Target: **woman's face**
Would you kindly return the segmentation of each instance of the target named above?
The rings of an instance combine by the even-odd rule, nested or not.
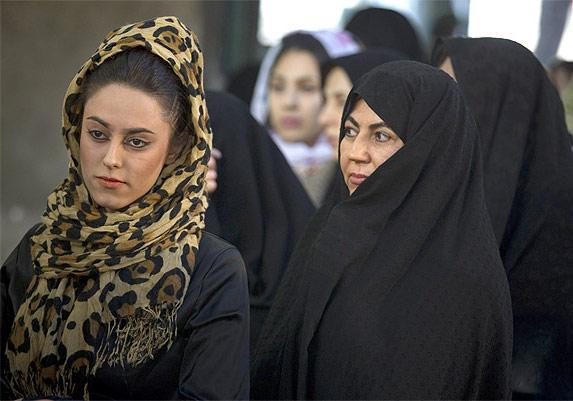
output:
[[[337,159],[338,149],[338,144],[340,129],[340,123],[343,113],[345,103],[347,96],[352,88],[352,84],[346,72],[340,67],[333,67],[326,77],[323,90],[325,102],[321,112],[319,116],[319,120],[329,141],[333,148],[334,155]]]
[[[317,118],[322,106],[321,80],[318,62],[310,52],[299,50],[289,50],[282,55],[275,65],[271,74],[269,90],[269,119],[271,128],[277,132],[284,141],[291,142],[303,142],[313,145],[320,135],[321,128]]]
[[[351,195],[362,182],[363,182],[380,166],[399,150],[404,144],[400,137],[371,109],[363,99],[359,99],[343,125],[343,138],[340,145],[340,164],[345,182]]]
[[[80,144],[80,161],[82,177],[93,200],[99,205],[109,210],[116,210],[129,205],[148,192],[156,182],[164,165],[168,158],[172,128],[170,124],[165,120],[163,108],[155,98],[143,91],[122,84],[109,84],[98,90],[86,101],[83,114]]]

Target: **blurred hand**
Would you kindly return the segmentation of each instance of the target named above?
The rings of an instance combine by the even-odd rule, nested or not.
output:
[[[208,170],[206,178],[207,180],[207,194],[211,194],[215,192],[217,188],[217,160],[221,159],[222,153],[218,149],[214,148],[212,150],[210,159],[208,163]]]

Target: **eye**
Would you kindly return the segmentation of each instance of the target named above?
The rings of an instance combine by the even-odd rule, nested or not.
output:
[[[303,85],[301,86],[301,90],[305,92],[313,92],[318,90],[318,87],[315,85],[309,84],[311,85]]]
[[[282,83],[272,82],[270,85],[270,90],[272,91],[279,92],[284,90],[284,86]]]
[[[342,133],[343,131],[343,135],[346,137],[352,138],[357,136],[357,133],[354,128],[350,127],[344,127]]]
[[[88,130],[89,135],[94,139],[98,141],[102,141],[106,139],[105,135],[100,131],[98,130]]]
[[[389,134],[385,132],[379,131],[374,134],[375,136],[375,140],[378,142],[386,142],[390,140],[391,138]]]
[[[149,142],[144,141],[138,138],[131,138],[127,140],[127,144],[132,147],[135,148],[139,149],[143,148],[149,144]]]

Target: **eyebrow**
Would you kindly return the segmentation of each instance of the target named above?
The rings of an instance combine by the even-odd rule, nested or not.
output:
[[[295,81],[299,82],[304,81],[319,81],[320,77],[319,76],[311,75],[302,75],[304,76],[296,77]],[[271,82],[275,80],[277,80],[282,81],[287,79],[282,75],[279,75],[273,74],[270,79]]]
[[[369,129],[374,130],[374,129],[385,128],[390,128],[390,126],[384,122],[382,121],[378,123],[374,123],[369,125]],[[360,128],[360,124],[351,116],[348,116],[347,119],[348,120],[354,125],[359,128]]]
[[[146,128],[140,127],[136,127],[134,128],[129,128],[123,131],[127,134],[140,133],[145,132],[153,134],[155,134],[156,133]],[[98,117],[94,116],[88,116],[86,119],[95,121],[100,124],[107,128],[109,128],[110,124],[104,120]]]

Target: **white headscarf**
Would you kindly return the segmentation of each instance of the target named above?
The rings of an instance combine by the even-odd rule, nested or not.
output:
[[[278,55],[282,49],[282,43],[271,48],[266,54],[262,62],[254,90],[253,97],[251,104],[251,114],[264,126],[268,115],[268,82],[270,75],[271,69]],[[352,36],[348,31],[331,31],[327,30],[317,31],[306,31],[302,30],[290,33],[288,36],[296,33],[309,35],[313,37],[321,43],[330,58],[335,58],[353,54],[361,51],[361,46]]]

